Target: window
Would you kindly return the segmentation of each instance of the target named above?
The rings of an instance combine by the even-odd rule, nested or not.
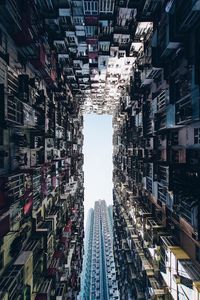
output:
[[[194,128],[194,144],[200,144],[200,128]]]

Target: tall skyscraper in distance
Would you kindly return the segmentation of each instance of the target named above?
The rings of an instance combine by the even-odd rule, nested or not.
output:
[[[113,249],[113,234],[112,223],[113,225],[112,216],[112,206],[107,207],[105,200],[99,200],[95,202],[94,209],[90,209],[87,222],[86,229],[85,243],[84,248],[85,252],[84,256],[82,278],[81,285],[80,300],[119,300],[118,284],[117,284],[115,267]]]
[[[81,291],[79,297],[80,300],[83,299],[90,299],[90,292],[91,272],[91,265],[92,261],[91,259],[92,251],[93,231],[94,213],[94,209],[91,208],[88,213],[87,222],[85,229],[85,233],[84,250],[83,268],[81,278],[81,287],[82,285]]]

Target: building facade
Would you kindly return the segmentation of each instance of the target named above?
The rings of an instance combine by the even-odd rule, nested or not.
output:
[[[39,0],[0,0],[0,300],[28,299],[35,300],[57,300],[76,299],[80,288],[80,275],[82,262],[84,230],[83,225],[83,204],[84,192],[82,147],[83,143],[83,113],[92,112],[113,114],[114,170],[113,174],[114,186],[113,196],[114,252],[121,299],[200,299],[200,204],[199,200],[200,154],[200,7],[199,0]],[[105,277],[105,281],[95,281],[92,275],[97,265],[101,274],[105,274],[106,255],[112,245],[111,236],[97,235],[100,229],[109,231],[109,220],[104,218],[107,214],[106,206],[98,201],[96,208],[100,217],[94,219],[93,239],[101,246],[101,265],[96,259],[99,247],[93,247],[94,257],[91,266],[91,292],[93,296],[96,289],[108,298],[110,290],[106,288],[112,280],[112,275]],[[107,271],[112,273],[112,261]]]
[[[140,1],[137,12],[136,30],[132,44],[132,54],[136,59],[130,83],[123,91],[113,119],[114,139],[114,171],[113,175],[114,181],[114,248],[119,286],[121,299],[200,299],[200,263],[199,256],[200,246],[199,231],[200,219],[199,184],[200,176],[199,161],[200,147],[198,134],[200,125],[199,94],[200,90],[199,71],[199,47],[200,9],[198,1]]]
[[[84,248],[83,267],[81,277],[81,289],[78,300],[83,300],[90,299],[91,285],[91,277],[92,253],[93,235],[94,225],[93,227],[94,221],[94,209],[91,208],[88,213],[87,222],[85,229]]]
[[[85,249],[81,287],[80,300],[115,300],[119,299],[118,284],[117,285],[115,266],[113,250],[113,243],[112,212],[112,208],[107,206],[105,200],[100,200],[95,202],[94,209],[91,209],[89,213],[88,222],[86,228]]]
[[[64,77],[64,62],[66,55],[62,56],[63,50],[62,44],[56,49],[58,36],[62,35],[64,22],[68,20],[68,8],[58,1],[9,1],[0,1],[0,296],[1,300],[14,299],[58,300],[75,299],[79,291],[82,260],[84,231],[83,224],[84,209],[83,204],[84,191],[83,186],[83,157],[82,152],[83,136],[82,132],[83,118],[80,112],[80,107]]]

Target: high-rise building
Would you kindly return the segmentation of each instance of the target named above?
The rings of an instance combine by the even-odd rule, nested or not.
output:
[[[159,1],[147,0],[140,1],[132,46],[134,50],[135,64],[129,87],[121,93],[120,101],[113,118],[114,134],[114,194],[114,248],[119,286],[121,299],[198,299],[200,295],[200,205],[199,197],[200,185],[200,142],[199,138],[200,116],[200,78],[199,74],[200,50],[199,36],[200,24],[200,8],[199,1],[187,1],[181,0]]]
[[[0,300],[8,300],[29,299],[33,300],[75,299],[79,291],[82,260],[84,231],[83,224],[84,209],[83,204],[84,193],[83,182],[83,156],[82,152],[83,138],[82,130],[83,126],[83,117],[80,111],[80,107],[64,77],[64,61],[66,53],[62,55],[64,46],[60,44],[61,54],[56,49],[55,40],[61,35],[63,23],[67,21],[66,11],[67,7],[57,1],[29,1],[8,0],[0,2]]]
[[[94,209],[89,210],[89,215],[87,224],[86,228],[85,249],[83,264],[83,269],[81,285],[80,300],[115,300],[119,299],[118,285],[116,278],[115,266],[113,250],[113,239],[112,216],[112,206],[107,207],[105,200],[100,200],[95,202]]]
[[[94,226],[93,227],[94,222],[94,209],[91,208],[88,213],[87,222],[85,229],[84,248],[83,266],[82,270],[81,279],[81,290],[79,295],[79,299],[82,300],[90,299],[91,283],[91,275],[92,255],[93,234]]]

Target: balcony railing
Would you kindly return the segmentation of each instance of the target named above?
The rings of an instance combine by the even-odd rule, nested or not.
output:
[[[149,219],[148,218],[146,227],[147,231],[147,241],[149,241],[151,246],[156,246],[154,245],[159,244],[159,239],[160,235],[166,235],[166,228],[162,225],[158,224],[154,219]]]
[[[1,180],[1,192],[2,194],[1,205],[6,206],[8,206],[16,202],[21,201],[21,205],[23,206],[25,200],[30,198],[31,196],[31,188],[32,190],[31,183],[31,179],[29,175],[28,174],[26,175],[22,173],[21,173],[7,177],[2,177]]]
[[[192,103],[191,94],[188,94],[188,95],[184,97],[176,102],[176,124],[179,125],[186,124],[191,121],[192,117]]]
[[[168,90],[163,90],[157,97],[157,111],[159,112],[164,110],[165,108],[166,110],[166,106],[168,101],[169,94]]]
[[[22,102],[15,97],[7,94],[4,94],[4,120],[18,125],[23,125],[23,106]]]
[[[158,8],[159,8],[160,4],[161,3],[157,0],[146,0],[144,4],[143,13],[143,14],[148,16],[155,13]]]
[[[6,89],[7,87],[8,94],[17,96],[18,94],[18,78],[15,72],[10,68],[8,68],[7,79],[7,84]]]
[[[43,281],[42,282],[39,288],[39,292],[37,293],[36,294],[36,300],[44,300],[44,296],[45,297],[48,299],[50,297],[52,288],[52,279],[47,279]]]
[[[0,292],[3,291],[8,293],[10,298],[17,299],[19,296],[23,288],[24,276],[24,269],[23,265],[19,266],[15,265],[12,265],[1,279],[0,286]]]

